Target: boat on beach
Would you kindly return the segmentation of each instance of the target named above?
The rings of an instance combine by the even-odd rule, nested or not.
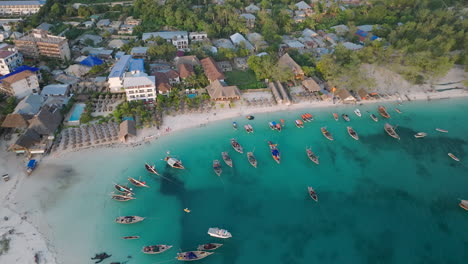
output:
[[[233,129],[237,130],[238,129],[238,125],[237,122],[232,122],[232,125]]]
[[[233,167],[233,163],[232,160],[229,155],[228,152],[222,152],[222,157],[224,161],[229,167]]]
[[[145,165],[145,169],[149,172],[153,174],[160,175],[158,171],[156,169],[154,165],[152,166],[146,163]]]
[[[172,245],[153,245],[151,246],[147,246],[143,247],[142,252],[146,254],[159,254],[164,252],[172,248]]]
[[[193,261],[202,259],[207,257],[212,254],[214,254],[214,252],[198,251],[189,251],[187,252],[177,253],[177,255],[176,259],[180,261]]]
[[[181,161],[173,157],[170,157],[168,152],[168,156],[164,159],[170,167],[178,169],[185,169]]]
[[[354,112],[358,117],[361,117],[362,115],[359,109],[355,109]]]
[[[112,194],[111,198],[114,200],[118,201],[123,202],[131,200],[135,199],[137,199],[129,195],[113,194]]]
[[[386,123],[384,127],[384,129],[387,133],[390,136],[394,138],[399,140],[400,138],[400,137],[396,132],[394,127],[388,123]]]
[[[349,116],[346,114],[342,114],[342,118],[347,122],[351,121],[350,120]]]
[[[332,141],[333,141],[333,137],[331,133],[324,127],[322,127],[321,130],[322,134],[328,139]]]
[[[443,129],[439,128],[437,128],[434,130],[444,133],[448,133],[448,130]]]
[[[333,113],[333,117],[335,120],[336,121],[340,120],[339,119],[339,117],[337,113]]]
[[[295,120],[295,123],[296,127],[301,128],[305,127],[304,126],[303,122],[300,120]]]
[[[371,119],[375,121],[376,122],[378,122],[378,119],[376,115],[372,114],[370,114]]]
[[[269,146],[271,151],[272,157],[279,165],[280,163],[280,153],[278,149],[277,148],[277,144],[274,144],[270,141],[268,141]]]
[[[217,176],[220,176],[222,172],[221,164],[220,164],[219,160],[214,160],[213,163],[213,169]]]
[[[255,168],[257,168],[257,161],[253,153],[254,152],[247,152],[247,157],[250,164]]]
[[[129,188],[129,187],[117,184],[114,184],[114,187],[118,192],[126,194],[128,193],[133,194],[132,189],[133,188]]]
[[[458,162],[459,161],[460,161],[458,157],[457,157],[453,154],[452,153],[448,153],[448,156],[452,158],[454,160]]]
[[[234,149],[236,151],[242,154],[243,152],[243,147],[238,143],[236,139],[232,138],[231,141],[231,145]]]
[[[419,132],[413,136],[416,138],[423,138],[428,135],[426,134],[428,133],[421,132]]]
[[[468,200],[460,200],[459,206],[465,210],[467,210],[468,212]]]
[[[34,170],[36,167],[38,162],[36,161],[38,160],[32,159],[30,160],[29,160],[26,167],[26,171],[27,175],[31,175]]]
[[[359,137],[355,130],[350,126],[348,126],[347,129],[349,135],[356,140],[359,140]]]
[[[222,246],[224,244],[216,243],[206,243],[208,244],[199,245],[197,248],[197,250],[214,250]]]
[[[378,109],[379,114],[383,117],[388,119],[389,117],[390,119],[390,116],[387,111],[385,107],[383,106],[379,106]]]
[[[311,161],[317,164],[318,166],[319,162],[318,157],[314,154],[310,148],[306,148],[306,151],[307,155]]]
[[[210,236],[224,239],[231,238],[232,236],[230,232],[224,229],[221,229],[217,227],[211,228],[209,228],[207,233],[210,235]]]
[[[128,176],[128,181],[133,185],[137,187],[148,187],[150,186],[146,185],[146,182],[134,179],[135,178],[129,177]]]
[[[317,202],[318,202],[318,197],[316,193],[313,188],[313,187],[308,186],[308,192],[310,197]]]
[[[141,237],[139,236],[125,236],[121,238],[125,240],[131,240],[138,239]]]
[[[121,224],[132,224],[140,222],[144,220],[145,219],[144,217],[136,216],[120,216],[115,219],[115,222]]]

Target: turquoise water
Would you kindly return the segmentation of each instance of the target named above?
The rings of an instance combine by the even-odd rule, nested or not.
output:
[[[468,100],[442,100],[440,101],[407,103],[398,107],[404,114],[398,114],[393,110],[394,104],[384,103],[392,117],[387,122],[398,126],[397,131],[401,137],[399,141],[388,136],[383,129],[384,121],[380,118],[378,123],[371,120],[367,111],[377,114],[377,105],[358,106],[364,115],[360,118],[353,113],[354,106],[318,110],[313,109],[256,115],[255,120],[249,121],[242,117],[211,124],[205,127],[182,131],[150,144],[144,144],[131,153],[126,151],[100,155],[97,159],[76,159],[75,173],[86,174],[86,180],[76,181],[70,180],[70,186],[47,211],[50,225],[55,226],[54,240],[65,242],[69,251],[78,251],[77,263],[81,263],[96,253],[105,251],[114,256],[106,262],[130,260],[129,264],[175,263],[175,252],[193,250],[200,244],[211,242],[225,243],[216,253],[198,263],[250,264],[259,263],[465,263],[468,258],[468,213],[458,206],[458,198],[468,199],[467,144]],[[128,176],[141,177],[152,187],[136,189],[136,200],[121,203],[110,200],[108,193],[113,191],[112,182],[125,183]],[[234,163],[234,169],[223,165],[223,174],[219,177],[212,171],[212,160],[221,158],[221,151],[229,151]],[[231,148],[229,139],[235,137],[244,148],[244,152],[254,151],[259,163],[257,169],[250,166],[245,155],[237,153]],[[146,255],[141,253],[142,246],[155,244],[172,244],[174,248],[160,255]],[[168,168],[162,160],[169,149],[172,155],[180,157],[187,169],[183,171]],[[138,215],[148,217],[144,222],[132,225],[113,224],[113,219],[120,215]],[[234,237],[226,240],[209,237],[206,233],[209,227],[227,228]],[[294,127],[294,121],[304,112],[311,112],[316,119],[301,129]],[[278,144],[283,161],[278,165],[271,157],[267,143],[268,139]],[[143,166],[145,162],[154,163],[162,173],[163,179],[147,174]],[[269,129],[268,121],[286,119],[286,126],[281,133]],[[253,124],[255,134],[246,134],[242,129],[232,130],[231,121],[237,121],[241,129],[245,123]],[[320,165],[313,164],[307,157],[304,149],[308,146],[320,157]],[[348,113],[352,122],[335,121],[331,112]],[[332,142],[324,138],[320,131],[321,126],[326,126],[336,139]],[[320,202],[313,202],[307,194],[307,186],[314,186]],[[347,134],[346,126],[352,126],[360,136],[360,141],[356,141]],[[416,139],[412,136],[421,130],[429,134],[425,139]],[[139,234],[142,239],[126,241],[119,237]],[[462,160],[458,163],[448,157],[447,152],[452,152]],[[436,132],[435,128],[448,129],[449,133]],[[187,207],[192,211],[188,214],[182,210]],[[67,225],[73,219],[83,219]]]
[[[194,93],[191,93],[186,96],[191,99],[196,97],[198,95]]]
[[[84,104],[75,104],[73,109],[72,112],[71,117],[70,115],[69,121],[73,122],[74,121],[79,121],[82,113],[83,113],[84,110],[86,105]]]

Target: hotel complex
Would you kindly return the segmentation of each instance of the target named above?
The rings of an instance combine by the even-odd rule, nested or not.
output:
[[[0,1],[0,16],[16,16],[29,15],[37,13],[42,5],[44,5],[45,1]]]
[[[41,56],[56,58],[63,60],[69,60],[71,56],[68,41],[65,37],[61,37],[55,36],[50,34],[46,31],[38,29],[34,29],[28,34],[14,41],[15,44],[18,49],[25,57],[38,58]]]

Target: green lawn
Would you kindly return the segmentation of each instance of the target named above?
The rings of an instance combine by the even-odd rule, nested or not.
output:
[[[230,72],[225,72],[226,80],[225,80],[228,85],[237,85],[239,89],[243,90],[246,89],[253,89],[266,88],[266,84],[264,82],[260,82],[256,80],[256,78],[255,74],[252,70],[248,70],[244,71],[235,70]]]

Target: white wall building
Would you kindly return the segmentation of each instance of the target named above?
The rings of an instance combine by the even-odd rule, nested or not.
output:
[[[108,77],[108,81],[109,87],[111,92],[115,93],[122,92],[124,75],[127,71],[130,65],[131,60],[131,56],[129,55],[123,55],[116,63],[113,67]]]
[[[24,15],[29,15],[37,13],[42,5],[44,5],[45,1],[0,1],[0,15],[6,16],[17,15],[21,16]]]
[[[162,31],[164,32],[155,32],[143,33],[142,38],[143,41],[149,41],[149,39],[154,38],[160,37],[173,44],[176,48],[180,50],[184,50],[188,51],[188,32],[186,31],[170,31],[166,32]]]
[[[0,73],[1,75],[5,75],[10,73],[23,64],[23,56],[19,53],[17,49],[12,46],[6,45],[2,47],[0,47]]]
[[[189,35],[190,41],[194,42],[198,41],[202,41],[208,39],[207,34],[206,32],[190,32]]]
[[[134,76],[130,77],[125,77],[123,81],[123,87],[125,90],[126,96],[128,101],[138,100],[153,101],[155,100],[157,95],[156,90],[156,85],[155,76]]]
[[[14,96],[20,99],[25,97],[32,93],[36,93],[40,91],[38,74],[34,71],[28,70],[24,70],[19,72],[3,76],[0,80],[0,92],[6,93],[6,94]],[[30,69],[36,69],[35,67]]]

